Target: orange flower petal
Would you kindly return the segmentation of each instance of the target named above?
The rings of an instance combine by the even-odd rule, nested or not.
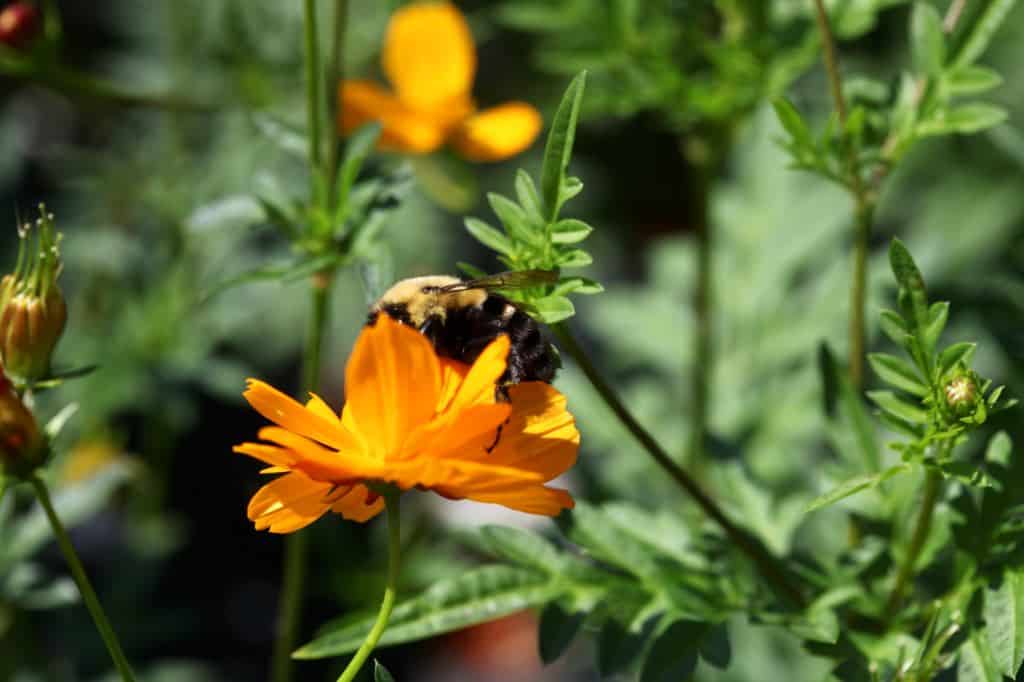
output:
[[[247,379],[248,389],[242,394],[258,412],[271,421],[289,430],[339,450],[355,450],[361,446],[347,431],[338,420],[331,420],[306,408],[283,393],[263,382],[255,379]]]
[[[346,368],[346,389],[348,397],[343,421],[352,423],[374,455],[381,457],[397,454],[403,442],[416,427],[430,421],[434,416],[440,388],[440,369],[436,354],[430,343],[422,334],[382,314],[374,326],[366,329],[360,334]]]
[[[384,499],[375,495],[372,502],[366,503],[372,494],[364,485],[355,485],[331,506],[332,511],[340,514],[346,519],[361,522],[367,521],[379,514],[384,508]]]
[[[334,483],[344,482],[366,478],[366,467],[376,467],[376,462],[365,456],[355,452],[346,454],[322,446],[302,436],[280,427],[263,427],[258,434],[260,439],[272,442],[292,453],[295,460],[288,466],[292,469],[301,471],[313,480]]]
[[[403,104],[416,111],[440,113],[457,103],[465,101],[471,91],[476,67],[476,52],[471,33],[463,15],[454,5],[448,2],[423,2],[405,6],[394,13],[388,26],[382,58],[383,68]]]
[[[483,502],[500,504],[511,509],[527,513],[551,516],[556,516],[564,509],[573,509],[574,501],[570,494],[565,489],[537,486],[506,492],[490,494],[486,493],[469,495],[467,499]]]
[[[241,454],[245,454],[259,460],[276,467],[282,467],[290,469],[298,460],[298,457],[292,452],[277,446],[258,443],[247,442],[234,446],[233,451]]]
[[[330,422],[340,423],[340,417],[322,398],[314,393],[310,393],[310,398],[305,405],[306,409]]]
[[[540,113],[531,105],[521,102],[512,102],[482,111],[464,120],[460,127],[455,131],[450,143],[460,154],[469,160],[479,162],[492,162],[507,159],[527,149],[537,137],[542,127],[542,119]]]
[[[304,527],[320,518],[331,507],[323,501],[331,488],[331,484],[315,482],[300,473],[291,473],[280,477],[262,487],[251,499],[248,509],[248,516],[255,524],[257,530],[268,530],[273,533],[289,533]]]
[[[449,124],[445,121],[410,109],[383,88],[369,81],[345,81],[339,88],[339,126],[342,133],[347,135],[364,124],[379,121],[382,126],[379,148],[414,154],[425,154],[435,151],[443,145]]]

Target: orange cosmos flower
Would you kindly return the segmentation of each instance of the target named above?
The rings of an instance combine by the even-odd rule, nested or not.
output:
[[[542,128],[541,115],[530,104],[513,102],[477,112],[471,94],[476,65],[476,51],[470,31],[463,15],[452,3],[425,3],[407,5],[395,12],[388,26],[382,58],[383,71],[394,87],[394,94],[372,81],[360,80],[344,81],[339,88],[339,126],[345,134],[368,122],[380,121],[382,125],[381,148],[416,154],[431,153],[447,143],[470,161],[498,161],[520,153],[532,143]]]
[[[574,465],[580,437],[563,395],[547,383],[531,382],[509,387],[510,402],[495,401],[495,382],[505,370],[510,340],[504,335],[492,342],[471,366],[438,356],[430,343],[421,333],[381,315],[375,325],[361,332],[346,369],[347,402],[340,417],[315,394],[304,406],[261,381],[250,379],[244,396],[256,410],[275,424],[259,431],[263,443],[243,443],[233,449],[271,465],[263,473],[285,473],[259,490],[249,503],[248,514],[258,530],[285,533],[301,529],[331,510],[348,519],[365,522],[383,510],[383,501],[365,484],[386,482],[404,490],[415,488],[431,490],[445,497],[495,503],[523,512],[553,516],[575,504],[567,491],[543,485]]]

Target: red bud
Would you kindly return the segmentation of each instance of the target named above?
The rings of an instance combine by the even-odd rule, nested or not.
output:
[[[31,3],[19,1],[8,5],[0,11],[0,43],[4,44],[17,49],[22,49],[28,46],[38,34],[41,23],[39,10]]]

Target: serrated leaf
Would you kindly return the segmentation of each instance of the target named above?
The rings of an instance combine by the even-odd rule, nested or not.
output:
[[[919,377],[914,368],[908,363],[900,358],[891,355],[879,353],[873,353],[867,355],[869,363],[876,374],[885,382],[897,388],[919,396],[926,396],[929,392],[929,388]]]
[[[847,480],[841,483],[835,488],[811,501],[805,509],[805,513],[809,513],[833,504],[845,498],[865,490],[873,488],[894,476],[908,471],[910,467],[906,464],[899,464],[878,473],[858,476]]]
[[[954,96],[959,96],[973,94],[980,94],[995,88],[1002,84],[1003,78],[999,73],[988,67],[973,65],[969,65],[946,72],[943,77],[944,84],[949,93]]]
[[[475,218],[470,217],[465,219],[464,223],[467,230],[471,235],[484,245],[493,250],[504,255],[512,255],[514,248],[508,237],[495,228],[484,222]]]
[[[971,342],[960,342],[947,347],[939,354],[939,373],[940,377],[945,376],[948,372],[962,363],[969,367],[976,348],[976,344]]]
[[[910,253],[900,239],[893,238],[890,248],[889,254],[892,270],[897,281],[910,297],[911,309],[914,315],[916,329],[923,329],[929,322],[927,302],[927,294],[924,280]]]
[[[530,175],[520,168],[516,173],[515,188],[518,202],[531,220],[539,224],[546,222],[544,219],[542,212],[541,200],[536,187]]]
[[[537,569],[549,574],[558,574],[564,564],[558,550],[547,540],[532,532],[515,528],[491,525],[482,528],[480,532],[483,547],[496,558],[503,559],[523,566]]]
[[[575,77],[564,94],[554,117],[548,136],[543,160],[540,185],[546,221],[554,221],[557,217],[561,204],[561,192],[567,167],[571,157],[578,117],[586,80],[585,71]]]
[[[566,611],[558,604],[553,602],[547,605],[542,611],[538,630],[539,650],[540,657],[543,663],[549,664],[555,661],[564,653],[578,633],[584,621],[586,614],[582,612],[570,613]]]
[[[556,256],[557,265],[564,268],[583,267],[590,265],[593,261],[592,257],[588,252],[581,249],[572,249]]]
[[[972,25],[966,37],[952,62],[952,66],[959,67],[972,64],[984,53],[993,37],[1015,4],[1017,0],[990,0],[984,11]]]
[[[918,124],[916,128],[917,133],[923,136],[931,136],[957,133],[962,134],[970,134],[982,131],[1002,123],[1008,118],[1008,111],[1001,107],[984,103],[972,103],[962,105],[946,110],[939,110],[930,118]]]
[[[639,682],[684,682],[692,676],[696,668],[697,662],[696,643],[708,628],[708,624],[690,621],[677,621],[664,630],[654,641],[644,662]]]
[[[536,315],[537,319],[547,324],[552,324],[567,319],[575,314],[575,310],[574,306],[570,300],[563,296],[548,296],[543,298],[535,300],[531,304]]]
[[[1011,678],[1015,677],[1024,659],[1024,574],[1017,570],[1006,569],[1003,573],[1001,582],[997,589],[986,588],[984,594],[984,609],[985,631],[993,660],[999,670],[1004,675]]]
[[[924,424],[928,422],[928,414],[924,409],[905,400],[890,391],[870,391],[866,394],[881,409],[896,417],[915,424]]]
[[[915,71],[920,74],[935,76],[941,73],[945,59],[945,38],[942,19],[937,10],[929,4],[920,1],[914,3],[910,24],[910,39],[912,54],[912,61]]]
[[[394,678],[390,673],[380,662],[375,660],[374,663],[374,682],[395,682]]]
[[[536,241],[537,237],[528,221],[525,211],[518,205],[502,195],[492,192],[487,194],[487,199],[492,209],[504,227],[509,236],[515,241],[530,243]]]
[[[570,218],[557,221],[552,226],[551,238],[553,243],[562,244],[568,244],[577,243],[587,238],[593,230],[593,227],[580,220]]]
[[[534,570],[508,566],[485,566],[436,582],[421,595],[400,604],[394,609],[389,625],[380,641],[380,647],[419,640],[496,619],[524,609],[539,606],[559,597],[566,588],[548,576]],[[316,638],[292,654],[296,659],[315,659],[338,656],[355,651],[362,643],[376,618],[374,613],[354,622],[337,621],[324,627]]]
[[[1002,677],[995,662],[992,657],[988,642],[983,633],[976,630],[970,636],[962,645],[959,650],[959,661],[957,667],[957,676],[958,682],[1002,682]]]

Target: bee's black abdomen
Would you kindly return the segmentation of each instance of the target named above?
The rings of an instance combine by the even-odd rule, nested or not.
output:
[[[500,334],[509,334],[510,348],[506,371],[499,380],[499,384],[539,381],[549,382],[554,378],[555,364],[552,352],[537,323],[525,313],[511,306],[506,298],[491,293],[480,306],[473,306],[449,311],[441,332],[434,343],[440,353],[468,364],[473,363],[484,349]]]

